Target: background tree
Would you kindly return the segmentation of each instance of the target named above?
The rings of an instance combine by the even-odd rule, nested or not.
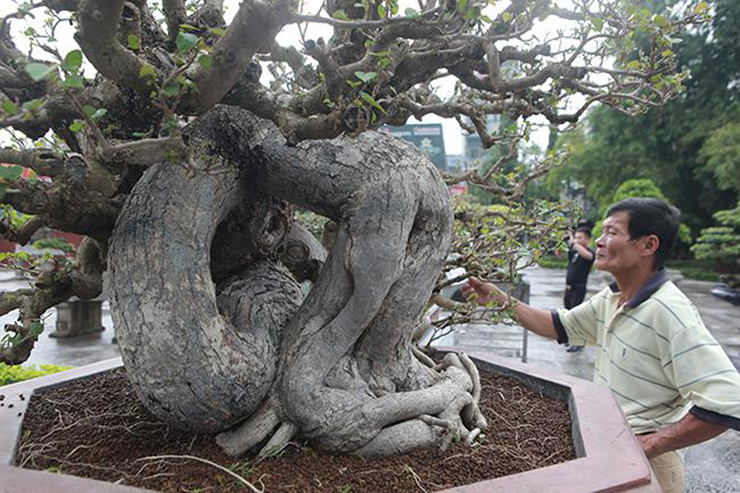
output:
[[[711,224],[713,212],[733,207],[738,197],[732,186],[738,173],[733,160],[736,128],[740,119],[739,105],[740,55],[737,40],[740,35],[740,3],[730,0],[714,0],[709,2],[713,12],[712,23],[678,35],[672,48],[676,52],[678,67],[691,72],[684,93],[664,106],[632,118],[602,106],[590,112],[584,129],[574,135],[562,135],[560,145],[572,150],[572,156],[564,167],[548,176],[550,190],[557,190],[560,181],[572,176],[585,186],[588,196],[600,205],[609,201],[617,187],[626,180],[637,178],[650,178],[680,210],[694,234]],[[656,12],[665,12],[681,2],[655,2],[651,8]]]
[[[1,161],[32,169],[49,181],[9,178],[3,201],[29,216],[24,221],[3,223],[4,237],[24,241],[43,225],[88,236],[70,263],[53,262],[42,267],[32,288],[1,295],[0,313],[19,308],[19,321],[8,326],[0,361],[21,363],[33,349],[42,313],[72,295],[87,299],[101,293],[103,272],[109,275],[112,314],[127,374],[143,403],[160,419],[213,434],[227,451],[237,455],[268,439],[265,450],[280,446],[298,433],[320,449],[366,455],[396,453],[461,437],[471,442],[486,425],[477,405],[480,387],[476,369],[465,355],[451,355],[439,367],[414,347],[411,337],[448,255],[454,219],[444,180],[415,147],[371,130],[384,123],[401,124],[412,116],[466,117],[487,148],[501,137],[486,130],[486,114],[505,113],[514,120],[541,114],[555,125],[577,121],[590,105],[600,101],[630,113],[663,103],[682,87],[671,47],[677,31],[706,15],[707,3],[693,4],[683,17],[657,16],[625,0],[579,0],[566,10],[547,0],[514,0],[508,3],[423,1],[401,13],[395,0],[328,1],[317,15],[305,15],[289,0],[244,0],[227,25],[221,0],[164,0],[161,11],[142,0],[42,0],[20,6],[0,24],[0,123],[37,141],[0,150]],[[508,187],[472,171],[445,178],[448,183],[468,181],[515,202],[529,181],[559,159],[554,153]],[[293,204],[331,219],[337,228],[326,238],[329,253],[291,218]],[[302,38],[303,50],[277,44],[275,37],[286,25],[327,24],[335,30],[331,40]],[[19,51],[10,25],[30,16],[48,16],[43,28],[29,31],[31,52]],[[61,50],[55,43],[57,28],[71,22],[79,49]],[[435,94],[433,84],[445,77],[457,82],[453,95],[444,101]],[[627,62],[638,30],[650,39],[649,48]],[[560,25],[557,34],[536,34],[534,27],[549,18]],[[517,60],[519,70],[505,74],[499,67],[507,60]],[[295,281],[315,281],[305,300]],[[575,93],[583,96],[569,112],[566,100]],[[273,75],[271,82],[260,78],[263,64]]]

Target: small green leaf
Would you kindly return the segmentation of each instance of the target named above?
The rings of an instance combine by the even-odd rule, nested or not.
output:
[[[138,51],[140,49],[141,45],[140,38],[134,34],[130,34],[127,38],[127,42],[128,48],[134,51]]]
[[[5,112],[6,113],[11,116],[16,115],[18,112],[18,105],[11,101],[4,101],[2,104],[2,108]]]
[[[457,7],[457,11],[461,13],[465,12],[466,10],[467,4],[467,0],[459,0]]]
[[[97,120],[104,116],[106,113],[107,115],[107,109],[103,108],[101,108],[97,110],[89,117],[93,120]]]
[[[602,18],[598,17],[591,17],[590,20],[592,25],[596,31],[601,32],[603,28],[604,21]]]
[[[86,105],[83,107],[83,111],[87,117],[92,117],[92,116],[97,110],[96,108],[90,105]]]
[[[74,74],[68,76],[64,81],[64,88],[84,88],[84,82],[81,76]]]
[[[673,51],[669,50],[664,50],[661,54],[662,56],[668,58],[666,57],[670,57],[673,55]]]
[[[699,14],[701,14],[705,12],[709,9],[709,4],[705,1],[701,1],[694,9],[694,11]]]
[[[30,325],[30,329],[29,331],[32,336],[37,338],[44,330],[44,325],[39,322],[35,321]]]
[[[414,18],[418,17],[418,13],[415,9],[411,8],[406,8],[404,12],[406,17],[410,18]]]
[[[166,85],[161,89],[162,93],[169,97],[173,97],[179,94],[180,90],[180,85],[174,82],[171,82]]]
[[[480,15],[480,9],[476,7],[475,7],[468,10],[463,17],[465,19],[477,19]],[[505,13],[510,18],[512,17],[511,14]]]
[[[208,31],[215,35],[219,37],[223,36],[224,35],[226,31],[224,29],[220,28],[212,28]]]
[[[668,26],[669,24],[668,20],[663,16],[661,15],[656,15],[654,19],[654,23],[659,27],[663,28]]]
[[[349,19],[343,9],[337,9],[332,15],[333,18],[340,20],[348,21]]]
[[[202,67],[206,68],[206,69],[211,67],[212,63],[212,59],[210,55],[206,54],[202,54],[199,58],[199,62]]]
[[[353,73],[356,77],[362,81],[367,84],[376,79],[377,77],[377,73],[375,72],[367,72],[357,71]]]
[[[22,104],[22,108],[29,111],[34,111],[38,109],[42,106],[43,102],[41,99],[34,99],[25,102]]]
[[[189,33],[179,32],[176,41],[176,45],[179,53],[183,54],[189,51],[199,42],[200,38],[193,34]]]
[[[200,29],[196,26],[195,26],[188,24],[180,24],[180,28],[186,30],[194,31],[198,31]]]
[[[67,72],[76,73],[80,69],[83,59],[81,50],[73,50],[68,53],[65,57],[64,61],[61,65],[62,70]]]
[[[77,132],[81,131],[85,123],[81,120],[75,120],[74,122],[70,124],[68,128],[73,132]]]
[[[509,22],[512,20],[513,16],[510,12],[503,12],[501,15],[502,18],[504,22]]]
[[[381,111],[383,113],[385,113],[385,110],[383,108],[371,95],[364,91],[360,91],[360,95],[363,99],[367,103]]]
[[[148,64],[144,64],[141,68],[139,73],[139,77],[142,78],[152,77],[152,78],[156,77],[156,71],[154,67],[152,65]]]
[[[381,4],[380,3],[377,7],[377,11],[379,16],[381,19],[386,17],[386,11],[385,7]]]
[[[24,68],[25,70],[34,81],[39,81],[43,79],[51,73],[56,70],[57,66],[56,64],[52,65],[48,65],[43,63],[33,62],[28,64]]]

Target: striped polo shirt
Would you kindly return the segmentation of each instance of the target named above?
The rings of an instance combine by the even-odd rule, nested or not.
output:
[[[616,283],[598,293],[586,302],[570,310],[562,309],[551,312],[560,343],[579,345],[593,345],[597,347],[594,381],[608,386],[614,394],[635,434],[652,432],[679,420],[689,412],[703,419],[740,430],[740,375],[720,345],[705,327],[695,306],[668,278],[665,270],[661,269],[643,286],[634,297],[620,306],[618,288]]]

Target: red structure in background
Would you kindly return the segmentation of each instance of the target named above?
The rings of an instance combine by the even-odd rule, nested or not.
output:
[[[11,253],[15,252],[17,244],[3,239],[0,239],[0,253]]]
[[[54,230],[49,232],[49,237],[56,238],[60,238],[65,240],[73,246],[75,250],[77,249],[84,238],[84,236],[71,233]],[[70,252],[69,255],[73,255],[73,252]]]

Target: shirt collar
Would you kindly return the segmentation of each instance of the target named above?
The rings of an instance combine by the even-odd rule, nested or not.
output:
[[[631,308],[635,308],[648,299],[666,282],[669,280],[666,269],[664,267],[659,270],[641,286],[637,293],[629,300],[625,303],[625,307]],[[609,286],[612,293],[617,293],[620,291],[616,281]]]

